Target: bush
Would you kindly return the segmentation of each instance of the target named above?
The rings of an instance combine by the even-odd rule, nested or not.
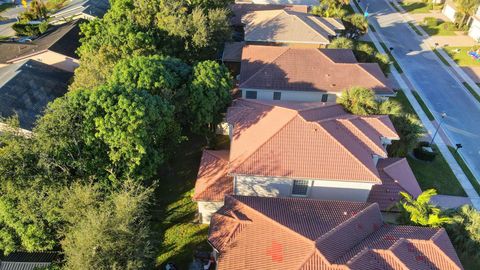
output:
[[[354,48],[354,44],[352,40],[345,37],[339,37],[334,39],[333,39],[331,43],[329,44],[328,48],[335,49],[352,49]]]
[[[359,62],[376,62],[374,56],[376,52],[374,47],[367,43],[359,43],[355,48],[355,52],[354,52],[356,57]]]
[[[36,36],[40,34],[39,25],[34,25],[26,23],[15,23],[12,27],[12,28],[16,33],[19,36]]]
[[[389,73],[390,71],[390,59],[388,55],[386,54],[382,54],[377,52],[375,55],[375,62],[377,62],[384,73]]]
[[[432,17],[425,17],[423,21],[424,25],[425,25],[429,27],[434,27],[438,26],[439,22],[440,21],[436,18]]]
[[[424,147],[430,147],[430,146],[429,142],[419,142],[419,143],[415,149],[413,151],[414,156],[418,159],[420,160],[429,161],[433,161],[435,158],[437,154],[436,150],[432,148],[432,152],[425,150]]]
[[[457,28],[455,24],[456,23],[450,22],[446,22],[443,24],[443,28],[448,31],[453,31],[457,30]]]

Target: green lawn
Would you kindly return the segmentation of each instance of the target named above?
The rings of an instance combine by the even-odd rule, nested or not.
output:
[[[412,93],[417,101],[420,105],[430,121],[436,120],[435,119],[433,115],[428,108],[424,102],[420,97],[416,91],[412,91]]]
[[[471,49],[476,49],[478,48],[466,47],[457,47],[447,46],[443,48],[447,54],[460,66],[480,66],[480,60],[473,59],[469,54],[468,56],[468,51],[473,50]]]
[[[396,60],[393,56],[391,52],[387,47],[385,43],[382,42],[380,43],[382,47],[388,55],[393,62],[394,67],[395,67],[400,74],[404,72],[403,71],[400,66]]]
[[[442,21],[437,24],[439,25],[434,26],[422,24],[420,25],[427,34],[431,36],[454,36],[456,35],[455,30],[447,29],[446,30],[445,23],[447,22]]]
[[[464,161],[460,155],[455,149],[454,147],[450,146],[448,148],[465,174],[469,180],[476,191],[476,192],[480,194],[480,185],[477,180]]]
[[[476,99],[480,102],[480,97],[477,93],[468,83],[464,82],[463,83],[463,84],[467,89],[475,98]]]
[[[466,196],[466,194],[447,163],[440,152],[433,162],[429,162],[418,160],[411,156],[407,157],[408,162],[414,173],[419,183],[422,190],[433,188],[436,189],[439,194],[461,196]],[[434,146],[435,150],[436,146]]]
[[[153,207],[153,224],[155,235],[153,238],[154,247],[157,254],[157,268],[161,269],[166,262],[174,262],[181,269],[188,269],[188,265],[193,259],[193,255],[196,250],[211,251],[207,241],[208,226],[196,222],[197,205],[191,199],[201,156],[201,151],[205,146],[205,140],[198,137],[192,137],[186,142],[182,143],[178,150],[175,159],[168,164],[169,170],[161,173],[159,177],[159,187],[155,194],[156,201]],[[218,142],[221,146],[216,148],[228,147],[228,136],[222,136]]]
[[[416,34],[420,36],[424,36],[423,35],[418,29],[412,22],[408,22],[409,25]]]
[[[441,62],[447,66],[451,66],[450,65],[444,57],[439,53],[437,49],[432,49],[432,50],[441,61]]]
[[[403,2],[399,2],[399,3],[405,11],[409,12],[410,13],[430,13],[430,10],[432,10],[432,5],[421,1],[401,1]],[[437,10],[442,8],[442,5],[433,5],[433,10]]]

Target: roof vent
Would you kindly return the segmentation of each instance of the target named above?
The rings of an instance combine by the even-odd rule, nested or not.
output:
[[[346,217],[347,213],[348,212],[343,212],[343,216],[344,214]]]
[[[334,87],[337,85],[334,83],[332,83],[331,86]]]

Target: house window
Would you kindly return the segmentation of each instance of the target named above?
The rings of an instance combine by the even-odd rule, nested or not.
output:
[[[309,181],[307,180],[294,180],[293,182],[292,195],[297,196],[307,196],[307,194],[309,186]]]
[[[323,94],[321,100],[321,102],[327,102],[328,100],[328,94]]]
[[[257,99],[257,91],[246,91],[246,99]]]
[[[281,100],[281,92],[274,92],[273,95],[273,100]]]

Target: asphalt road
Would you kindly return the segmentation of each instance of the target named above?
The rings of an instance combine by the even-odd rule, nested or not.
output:
[[[17,7],[10,8],[0,13],[0,17],[8,18],[6,19],[8,20],[0,21],[0,36],[11,36],[15,35],[15,31],[11,28],[13,24],[18,20],[16,19],[19,14],[25,10],[23,6],[19,5],[15,6]],[[0,1],[0,3],[8,2],[12,2],[10,1]],[[21,1],[16,1],[19,2]],[[29,2],[31,1],[26,1]]]
[[[401,66],[404,72],[427,104],[433,114],[440,119],[440,113],[445,112],[447,116],[442,126],[453,143],[460,143],[464,146],[460,151],[476,175],[480,177],[480,105],[454,76],[438,61],[437,57],[424,42],[423,38],[412,32],[399,14],[387,4],[386,0],[362,0],[361,5],[364,10],[367,3],[368,5],[369,19],[388,46],[393,48],[392,53]]]

